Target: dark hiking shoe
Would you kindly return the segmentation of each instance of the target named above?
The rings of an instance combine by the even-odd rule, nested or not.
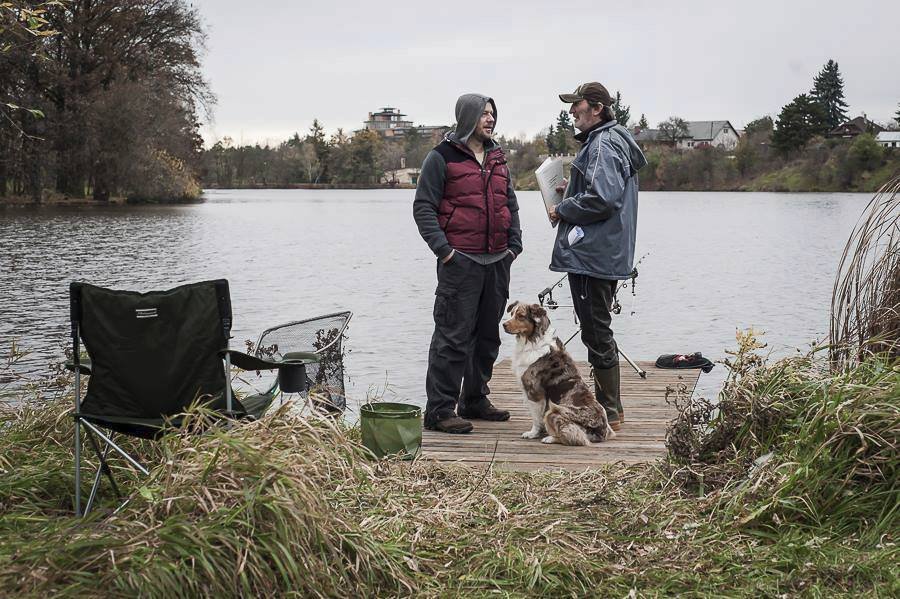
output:
[[[488,402],[486,405],[475,408],[459,411],[459,415],[464,418],[476,420],[497,421],[505,421],[509,419],[510,415],[509,411],[499,409],[495,407]]]
[[[425,429],[452,434],[463,434],[471,432],[474,429],[472,423],[457,416],[453,416],[430,424],[425,425]]]

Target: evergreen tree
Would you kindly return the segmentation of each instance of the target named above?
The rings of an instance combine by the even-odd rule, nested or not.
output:
[[[637,126],[644,130],[649,128],[649,124],[645,115],[645,114],[642,113],[640,119]]]
[[[545,139],[547,146],[549,154],[557,154],[556,146],[555,131],[554,127],[551,123],[547,135]]]
[[[806,94],[801,94],[790,103],[783,107],[778,117],[772,139],[772,145],[783,154],[788,154],[800,149],[804,145],[814,136],[822,134],[827,131],[829,127],[825,110],[821,104]]]
[[[873,170],[881,165],[884,154],[884,149],[875,141],[875,137],[870,132],[856,137],[849,149],[847,155],[847,161],[852,168],[853,172],[859,172]]]
[[[557,123],[557,131],[562,130],[570,132],[574,131],[570,116],[568,112],[564,110],[561,110],[558,116]]]
[[[573,138],[574,130],[568,111],[562,110],[558,116],[555,137],[554,148],[558,154],[568,154],[570,150],[574,148],[574,142]]]
[[[895,119],[894,119],[897,123],[898,126],[900,126],[900,104],[898,104],[898,110],[896,114],[895,112]]]
[[[380,181],[382,173],[379,162],[383,142],[376,132],[368,130],[362,130],[355,133],[350,142],[350,178],[352,183],[366,185],[376,184]]]
[[[827,125],[829,129],[835,128],[847,120],[846,110],[848,105],[844,100],[843,83],[837,63],[830,58],[823,68],[815,78],[813,88],[810,93],[811,97],[822,105],[825,111]]]
[[[621,94],[617,90],[612,107],[613,112],[616,119],[619,124],[627,127],[628,122],[630,119],[630,106],[624,105],[622,102]]]
[[[774,128],[774,123],[770,116],[763,116],[748,123],[745,127],[744,131],[747,136],[760,132],[772,132]]]
[[[315,151],[315,155],[317,160],[322,166],[316,177],[315,183],[325,183],[329,181],[329,173],[328,168],[330,147],[326,140],[324,129],[316,117],[309,129],[310,132],[306,139],[311,144]]]

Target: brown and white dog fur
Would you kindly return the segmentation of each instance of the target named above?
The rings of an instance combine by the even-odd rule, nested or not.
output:
[[[521,436],[527,439],[542,438],[543,443],[557,443],[582,446],[614,438],[615,434],[609,426],[605,412],[579,374],[575,363],[551,327],[545,308],[539,305],[514,302],[507,308],[510,318],[502,324],[505,332],[516,335],[516,345],[512,360],[513,370],[524,391],[526,405],[532,417],[532,428]]]

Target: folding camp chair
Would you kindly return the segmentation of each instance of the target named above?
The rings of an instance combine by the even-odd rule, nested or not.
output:
[[[264,359],[291,360],[297,351],[314,354],[320,358],[317,362],[307,364],[305,369],[306,385],[301,387],[301,394],[309,393],[312,406],[318,410],[333,415],[342,413],[346,406],[344,381],[342,340],[352,315],[351,311],[344,311],[283,324],[264,330],[256,344],[255,355]],[[281,391],[290,393],[288,375],[280,375],[262,395],[273,395]]]
[[[234,396],[230,380],[231,364],[245,370],[279,370],[296,391],[307,385],[306,366],[317,363],[319,357],[312,353],[294,352],[288,357],[253,356],[228,348],[232,319],[229,285],[225,279],[183,285],[170,290],[144,293],[106,289],[78,282],[70,284],[70,303],[73,358],[67,366],[75,372],[75,512],[81,516],[81,427],[100,462],[83,514],[88,513],[93,505],[103,474],[107,477],[116,495],[121,496],[106,460],[112,449],[146,476],[148,470],[113,441],[116,434],[146,438],[158,438],[166,424],[180,426],[180,417],[191,404],[198,402],[228,418],[259,417],[272,402],[275,394],[259,394],[240,400]],[[81,400],[81,374],[90,374],[86,395]],[[79,355],[82,340],[90,358]]]

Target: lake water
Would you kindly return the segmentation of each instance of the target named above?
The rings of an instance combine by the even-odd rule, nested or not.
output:
[[[412,217],[412,190],[219,190],[207,192],[204,204],[83,209],[48,208],[0,210],[0,351],[15,341],[33,353],[17,368],[35,375],[45,372],[68,342],[68,282],[80,280],[104,286],[148,291],[221,276],[230,280],[234,317],[234,348],[275,324],[345,309],[355,312],[348,331],[348,395],[357,401],[372,393],[424,405],[424,375],[432,324],[435,260],[417,233]],[[659,354],[701,351],[716,361],[734,346],[735,329],[750,327],[768,332],[763,338],[779,357],[828,337],[830,299],[837,265],[847,238],[870,197],[862,194],[803,194],[642,192],[636,257],[643,256],[635,292],[621,293],[623,312],[612,321],[621,348],[635,360],[654,360]],[[519,193],[525,250],[512,266],[511,299],[536,300],[536,294],[561,276],[547,269],[553,237],[538,191]],[[724,367],[718,364],[712,373],[700,376],[699,392],[714,394],[724,378]],[[570,309],[550,313],[558,332],[565,338],[576,329]],[[568,345],[579,360],[587,357],[577,338]],[[505,335],[500,357],[509,357],[513,340]],[[563,303],[570,303],[567,286],[553,294]]]

